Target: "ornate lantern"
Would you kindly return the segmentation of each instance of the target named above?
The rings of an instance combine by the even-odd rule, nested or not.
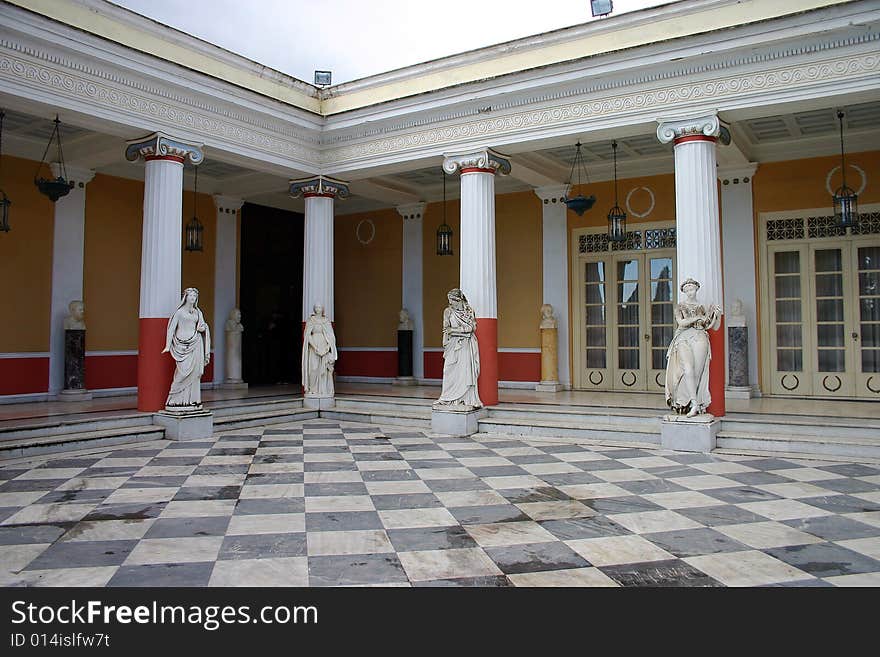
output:
[[[50,137],[34,178],[34,182],[40,192],[46,196],[53,202],[68,194],[72,188],[74,183],[68,180],[63,156],[60,132],[60,120],[56,114],[53,131]],[[48,165],[46,158],[54,138],[56,145],[56,158],[59,168],[59,176],[52,178],[39,177],[40,171],[44,164]]]
[[[596,198],[592,195],[586,197],[581,194],[573,195],[575,188],[572,183],[574,175],[577,170],[577,186],[580,186],[582,181],[581,174],[583,171],[584,176],[589,184],[589,179],[583,159],[581,149],[582,144],[578,141],[576,144],[576,151],[568,181],[566,182],[567,192],[564,202],[567,207],[579,216],[581,216],[595,204]]]
[[[0,188],[0,232],[9,232],[10,228],[8,215],[11,202],[4,191]],[[2,181],[2,132],[3,120],[6,112],[0,111],[0,181]]]
[[[443,174],[443,222],[436,232],[436,252],[438,256],[453,256],[452,240],[453,231],[446,221],[446,179],[447,175],[444,170]]]
[[[197,217],[197,211],[198,167],[195,166],[194,176],[195,174],[193,196],[193,216],[187,224],[185,230],[185,250],[192,252],[196,251],[200,252],[203,251],[203,235],[204,227]]]
[[[833,208],[835,221],[838,226],[845,228],[851,228],[858,225],[858,196],[846,183],[846,167],[844,145],[843,111],[837,111],[840,128],[841,162],[840,168],[842,179],[842,184],[835,192],[833,196]]]
[[[627,232],[626,227],[626,222],[627,214],[619,205],[617,171],[617,150],[618,146],[616,141],[612,141],[613,157],[614,193],[615,203],[608,213],[608,234],[610,241],[619,242],[625,241]]]

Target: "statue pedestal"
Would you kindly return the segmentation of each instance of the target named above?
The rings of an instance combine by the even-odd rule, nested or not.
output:
[[[84,401],[89,400],[93,397],[85,388],[85,330],[79,329],[66,329],[64,345],[64,388],[59,395],[59,401]]]
[[[303,407],[319,410],[331,409],[335,407],[335,397],[327,397],[305,396],[303,398]]]
[[[677,451],[710,452],[715,448],[717,435],[720,429],[721,421],[709,414],[703,414],[692,418],[688,418],[678,415],[665,415],[661,423],[661,444],[663,448]]]
[[[398,349],[397,347],[398,361],[398,376],[392,385],[405,386],[412,386],[418,384],[413,375],[413,330],[399,329],[397,333]]]
[[[540,329],[541,337],[541,381],[536,386],[536,391],[541,392],[557,392],[563,388],[558,379],[557,327],[543,327]]]
[[[728,385],[725,390],[725,396],[736,399],[748,399],[755,396],[755,391],[749,383],[748,361],[749,357],[749,348],[747,328],[744,321],[738,321],[734,317],[728,323]]]
[[[213,433],[213,415],[209,410],[196,410],[176,412],[167,410],[159,412],[153,415],[154,423],[165,427],[165,435],[166,439],[182,441],[210,438]]]
[[[478,432],[478,419],[488,416],[488,411],[484,408],[475,409],[468,407],[458,409],[454,406],[435,407],[432,410],[432,420],[431,429],[432,433],[459,436],[469,436]]]
[[[542,381],[536,385],[535,390],[539,392],[557,392],[563,390],[563,385],[557,381]]]

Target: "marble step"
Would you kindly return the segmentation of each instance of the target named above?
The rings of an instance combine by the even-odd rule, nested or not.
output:
[[[214,414],[215,419],[232,415],[239,415],[243,413],[257,413],[277,411],[281,412],[293,409],[299,409],[303,408],[302,398],[286,398],[243,400],[229,400],[217,401],[206,404],[206,408]]]
[[[112,429],[140,427],[152,425],[152,414],[142,413],[132,413],[122,415],[100,416],[85,414],[80,417],[73,415],[36,419],[31,421],[10,423],[0,426],[0,446],[9,440],[32,438],[39,438]]]
[[[833,435],[798,435],[765,431],[758,433],[721,429],[716,440],[716,450],[741,450],[745,453],[760,453],[764,455],[771,453],[778,455],[783,453],[807,455],[816,458],[835,457],[854,460],[869,459],[880,460],[880,440],[855,436],[842,437]]]
[[[357,408],[347,407],[340,407],[338,403],[334,409],[321,410],[321,418],[373,424],[385,426],[404,426],[431,429],[431,412],[430,407],[423,410],[401,410],[397,409],[387,410],[364,407]]]
[[[253,412],[247,407],[235,409],[242,412],[233,412],[218,416],[215,412],[214,421],[214,432],[274,424],[281,424],[319,418],[318,410],[301,408],[301,402],[299,407],[293,406],[286,406],[272,409]]]
[[[859,438],[876,441],[880,445],[880,427],[875,419],[863,418],[839,418],[816,416],[790,415],[735,415],[722,417],[721,431],[742,434],[783,436],[792,437],[810,436],[824,439],[831,438],[852,439]]]
[[[335,405],[337,409],[390,411],[413,412],[427,411],[429,415],[431,406],[435,400],[429,399],[395,398],[359,397],[341,396],[336,398]]]
[[[564,438],[566,442],[590,444],[602,444],[602,441],[611,441],[615,444],[631,445],[636,444],[657,446],[660,442],[660,423],[656,417],[653,426],[642,423],[627,423],[622,418],[616,422],[587,421],[582,418],[575,420],[552,420],[532,418],[497,417],[493,415],[478,421],[479,432],[526,436],[532,439],[540,439],[554,440]]]
[[[164,427],[148,424],[96,430],[90,430],[53,435],[35,436],[0,441],[0,460],[10,459],[62,452],[157,440],[164,438]]]
[[[489,417],[494,419],[531,420],[570,424],[576,426],[613,425],[624,424],[630,427],[641,427],[644,431],[659,432],[661,412],[650,409],[615,409],[603,407],[552,406],[538,405],[505,405],[489,407]]]

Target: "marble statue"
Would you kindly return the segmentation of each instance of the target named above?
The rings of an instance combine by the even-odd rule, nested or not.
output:
[[[201,379],[205,369],[210,361],[210,330],[198,305],[199,293],[196,288],[187,288],[177,309],[168,321],[166,345],[162,353],[170,352],[176,363],[173,379],[166,403],[166,410],[173,412],[192,410],[201,410]]]
[[[335,335],[331,322],[324,314],[324,307],[317,303],[313,309],[313,313],[307,320],[303,336],[302,367],[302,382],[305,396],[326,398],[334,396],[334,383],[333,378],[335,363],[338,357]]]
[[[225,324],[226,342],[226,374],[224,385],[230,385],[239,386],[243,384],[242,373],[242,333],[244,329],[241,320],[241,311],[237,308],[233,308],[230,312],[229,317]]]
[[[441,395],[434,408],[452,407],[463,410],[475,409],[483,406],[478,393],[478,380],[480,369],[480,362],[476,332],[476,321],[475,314],[462,291],[456,288],[448,293],[449,306],[444,310],[442,335],[443,333],[444,361]]]
[[[69,314],[64,321],[64,330],[85,330],[84,313],[85,312],[84,303],[82,300],[74,300],[69,303],[68,308]]]
[[[541,307],[541,316],[540,329],[554,329],[558,327],[558,323],[553,313],[553,308],[551,304],[543,304]]]
[[[709,389],[709,366],[711,358],[708,330],[718,330],[723,310],[717,305],[712,305],[708,310],[695,299],[701,283],[689,278],[681,284],[680,289],[687,299],[676,305],[675,314],[676,329],[668,349],[665,391],[667,403],[676,414],[691,418],[704,414],[711,401]]]
[[[398,331],[413,331],[413,322],[411,318],[408,310],[404,308],[400,310],[399,314],[399,318]]]

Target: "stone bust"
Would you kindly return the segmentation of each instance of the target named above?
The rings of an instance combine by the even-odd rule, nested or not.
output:
[[[230,312],[229,317],[226,322],[225,328],[226,332],[243,332],[243,326],[241,322],[241,311],[237,308],[233,308]]]
[[[557,320],[553,314],[553,309],[551,304],[543,304],[541,307],[541,316],[540,329],[553,329],[557,328]]]
[[[737,298],[732,305],[728,314],[726,322],[728,327],[735,326],[746,326],[746,319],[742,299]]]
[[[413,322],[409,314],[408,310],[404,308],[400,310],[399,314],[399,318],[398,331],[409,331],[413,330]]]
[[[65,318],[64,325],[64,330],[85,330],[84,313],[85,312],[84,303],[82,300],[75,300],[70,302],[68,307],[69,315]]]

